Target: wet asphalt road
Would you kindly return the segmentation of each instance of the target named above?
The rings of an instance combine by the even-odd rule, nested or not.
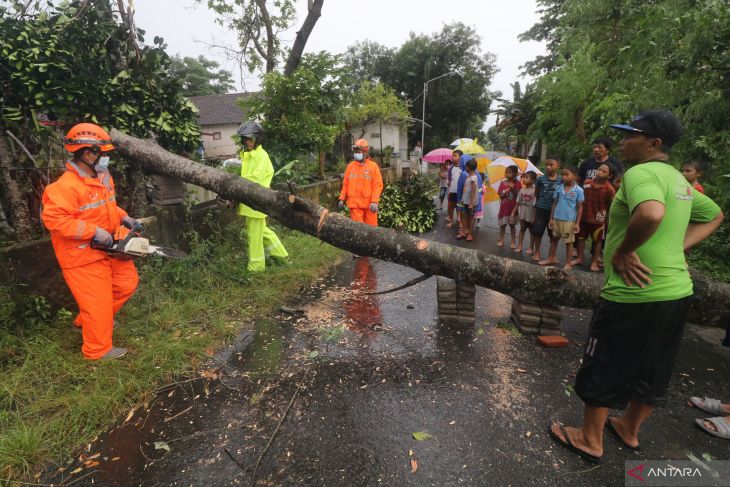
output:
[[[641,434],[642,452],[628,452],[611,437],[606,437],[604,463],[595,468],[554,443],[545,431],[553,418],[572,424],[581,418],[582,404],[570,389],[580,358],[591,312],[565,308],[565,331],[572,344],[564,349],[541,349],[532,336],[521,336],[506,326],[512,299],[484,289],[477,290],[477,325],[461,331],[436,322],[435,278],[393,294],[370,296],[364,292],[393,288],[418,275],[415,270],[372,259],[347,257],[331,274],[301,296],[279,315],[258,320],[253,334],[243,333],[237,347],[225,351],[205,377],[166,388],[151,402],[101,437],[83,455],[100,454],[97,465],[74,474],[71,479],[90,474],[75,485],[213,486],[252,485],[390,486],[411,485],[576,485],[624,485],[624,461],[640,459],[688,459],[688,455],[730,459],[729,442],[709,436],[695,427],[692,419],[701,415],[685,405],[687,395],[703,395],[730,400],[730,350],[718,346],[722,331],[692,328],[685,335],[668,406],[655,413]],[[495,229],[484,228],[472,246],[510,256],[511,249],[495,249]],[[450,241],[451,235],[442,226],[425,237]],[[431,437],[419,442],[412,435],[419,431]],[[77,461],[66,470],[66,475],[84,462]]]

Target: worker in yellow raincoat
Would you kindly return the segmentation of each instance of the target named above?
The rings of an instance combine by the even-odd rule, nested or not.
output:
[[[239,204],[237,210],[238,214],[246,217],[246,226],[248,242],[248,270],[254,272],[265,271],[266,252],[270,255],[272,259],[282,263],[288,262],[288,253],[277,236],[266,224],[266,214],[257,211],[244,204]],[[242,163],[241,172],[241,177],[269,189],[274,173],[274,169],[268,154],[261,145],[263,134],[263,129],[261,125],[255,122],[245,122],[239,128],[237,132],[241,139],[243,150],[240,154]]]

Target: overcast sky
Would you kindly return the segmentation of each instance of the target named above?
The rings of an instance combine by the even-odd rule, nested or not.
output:
[[[534,0],[452,0],[447,2],[431,0],[371,0],[367,2],[357,2],[350,0],[325,0],[321,16],[306,46],[306,52],[328,51],[339,54],[355,42],[370,39],[391,47],[399,47],[408,37],[410,32],[430,34],[441,30],[443,24],[460,21],[476,27],[482,38],[483,50],[496,54],[499,70],[490,89],[502,91],[505,97],[511,97],[510,83],[521,78],[518,66],[544,52],[543,44],[532,42],[522,43],[517,40],[518,34],[530,28],[538,19]],[[219,61],[224,68],[233,71],[238,82],[237,91],[256,91],[259,86],[257,78],[245,72],[242,79],[237,64],[227,60],[221,50],[210,47],[206,44],[219,44],[236,45],[235,33],[230,32],[214,23],[215,15],[205,7],[197,5],[193,0],[136,0],[136,26],[147,31],[147,40],[151,41],[154,34],[164,37],[171,55],[196,56],[200,54]],[[293,40],[299,25],[306,15],[307,0],[297,0],[299,18],[295,27],[284,35],[284,39]],[[491,116],[488,125],[494,123]]]

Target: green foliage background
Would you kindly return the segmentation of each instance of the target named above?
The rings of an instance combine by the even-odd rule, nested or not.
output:
[[[183,57],[177,55],[171,59],[170,75],[173,79],[177,79],[181,85],[181,93],[185,96],[189,97],[194,96],[224,94],[234,89],[234,81],[231,72],[223,69],[219,69],[219,63],[215,61],[207,59],[201,55],[196,58],[187,56]]]
[[[472,136],[481,137],[481,130],[490,109],[491,102],[498,94],[490,91],[489,86],[497,69],[495,55],[482,51],[482,37],[475,27],[459,22],[445,25],[440,32],[429,35],[411,33],[407,41],[396,50],[371,41],[360,42],[349,47],[345,59],[350,71],[359,83],[370,81],[380,82],[393,89],[395,93],[411,101],[410,110],[412,117],[420,120],[422,116],[422,94],[424,81],[452,71],[459,71],[463,76],[447,76],[429,84],[426,107],[426,122],[433,127],[426,129],[425,148],[445,147],[458,136]],[[410,134],[410,146],[414,145],[416,140],[420,140],[420,126]]]
[[[193,150],[198,144],[200,136],[195,109],[192,103],[180,96],[180,83],[170,74],[171,62],[161,38],[155,37],[152,46],[144,45],[143,30],[132,32],[116,17],[108,0],[96,0],[81,9],[81,2],[75,1],[47,7],[39,2],[33,2],[35,8],[27,9],[25,15],[18,15],[19,1],[0,7],[0,114],[4,123],[22,133],[36,130],[35,121],[37,112],[65,122],[67,127],[82,121],[95,122],[107,128],[114,127],[140,137],[146,137],[154,133],[162,146],[176,152]]]

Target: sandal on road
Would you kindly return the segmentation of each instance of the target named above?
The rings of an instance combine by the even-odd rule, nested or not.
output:
[[[602,457],[593,455],[579,448],[573,444],[564,426],[559,424],[559,429],[564,438],[560,438],[556,433],[554,433],[551,425],[548,429],[549,435],[559,444],[569,450],[577,454],[582,458],[587,461],[595,464],[599,464]]]
[[[729,416],[727,417],[715,417],[704,419],[695,419],[696,424],[703,430],[708,433],[719,438],[726,439],[730,439],[730,424],[728,421]],[[716,431],[705,425],[706,420],[715,426]]]
[[[630,450],[637,451],[641,450],[639,445],[635,446],[630,445],[622,438],[611,420],[613,418],[609,416],[606,422],[606,429],[626,448]]]
[[[728,415],[728,411],[722,407],[722,402],[719,400],[705,397],[705,399],[693,396],[688,399],[688,406],[696,408],[711,414],[724,415]]]

